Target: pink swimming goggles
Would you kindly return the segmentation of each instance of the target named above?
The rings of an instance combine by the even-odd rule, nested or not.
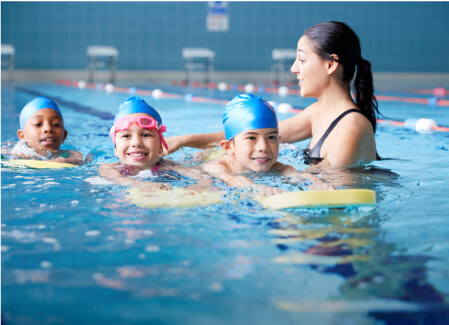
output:
[[[164,138],[162,133],[166,131],[166,126],[162,125],[151,117],[147,116],[140,116],[136,117],[123,117],[117,120],[114,124],[110,131],[110,135],[115,146],[115,136],[116,132],[122,131],[124,130],[128,130],[134,121],[140,128],[150,130],[157,129],[160,136],[161,142],[168,151],[168,146]]]

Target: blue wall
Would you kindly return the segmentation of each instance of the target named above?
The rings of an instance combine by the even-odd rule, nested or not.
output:
[[[306,28],[321,21],[336,20],[346,22],[357,32],[361,40],[363,56],[372,62],[374,71],[381,72],[449,72],[449,2],[228,2],[230,30],[226,32],[208,32],[206,28],[207,2],[1,2],[1,31],[2,43],[12,43],[16,49],[16,69],[86,69],[86,46],[94,44],[115,46],[119,51],[119,69],[130,70],[182,70],[181,51],[183,47],[209,47],[216,52],[216,70],[269,70],[272,48],[296,48],[297,40]]]

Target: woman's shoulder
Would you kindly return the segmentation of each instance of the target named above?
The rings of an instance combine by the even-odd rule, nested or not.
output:
[[[332,165],[350,165],[362,163],[375,159],[376,147],[374,132],[371,124],[366,117],[358,113],[351,113],[346,116],[340,121],[332,132],[325,146],[326,156]]]
[[[342,125],[341,129],[345,130],[348,132],[356,132],[361,134],[366,133],[370,134],[373,133],[372,126],[370,122],[367,118],[367,117],[363,115],[361,111],[355,111],[346,115],[338,124]]]

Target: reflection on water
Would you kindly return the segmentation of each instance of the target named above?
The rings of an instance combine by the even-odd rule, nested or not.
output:
[[[383,238],[382,225],[384,217],[375,210],[363,212],[356,209],[336,209],[324,211],[319,214],[302,209],[290,209],[269,224],[273,229],[269,231],[274,237],[272,241],[282,253],[272,262],[293,265],[307,265],[318,272],[337,275],[345,280],[340,286],[341,297],[335,303],[315,302],[316,307],[349,312],[364,310],[376,319],[384,321],[388,324],[395,324],[398,319],[409,324],[443,324],[449,322],[449,308],[445,303],[444,295],[427,280],[426,263],[434,258],[424,254],[414,255],[403,255],[400,250]],[[372,167],[349,168],[350,175],[343,175],[343,172],[335,173],[333,181],[344,179],[348,187],[355,185],[359,188],[384,189],[400,188],[399,175],[387,169]],[[304,302],[284,301],[278,304],[281,309],[300,311],[306,309]],[[383,195],[379,195],[378,199],[382,200]],[[350,304],[340,301],[342,298]]]

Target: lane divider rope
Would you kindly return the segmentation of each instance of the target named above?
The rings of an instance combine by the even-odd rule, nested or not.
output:
[[[110,86],[108,90],[112,92],[116,92],[140,95],[151,96],[158,98],[184,99],[188,101],[200,103],[210,103],[222,105],[226,105],[229,101],[216,99],[194,96],[191,93],[185,96],[177,94],[166,93],[156,89],[152,91],[148,90],[142,90],[132,87],[128,88],[109,85],[87,83],[80,81],[75,81],[59,79],[55,82],[61,85],[80,88],[84,88],[102,90],[106,90]],[[449,132],[449,128],[447,127],[438,126],[434,120],[428,119],[407,119],[405,122],[388,120],[377,119],[377,122],[382,123],[389,123],[390,125],[399,126],[415,130],[419,132],[424,133],[431,131]],[[292,107],[287,109],[285,113],[298,113],[302,111],[302,109]],[[211,83],[207,84],[195,83],[192,84],[205,85],[209,87],[215,87],[216,85]],[[237,90],[244,91],[245,86],[237,86]],[[278,88],[271,88],[267,87],[265,90],[274,90],[278,91]],[[403,97],[401,97],[389,96],[398,99]],[[449,106],[449,99],[448,101],[447,100]]]

